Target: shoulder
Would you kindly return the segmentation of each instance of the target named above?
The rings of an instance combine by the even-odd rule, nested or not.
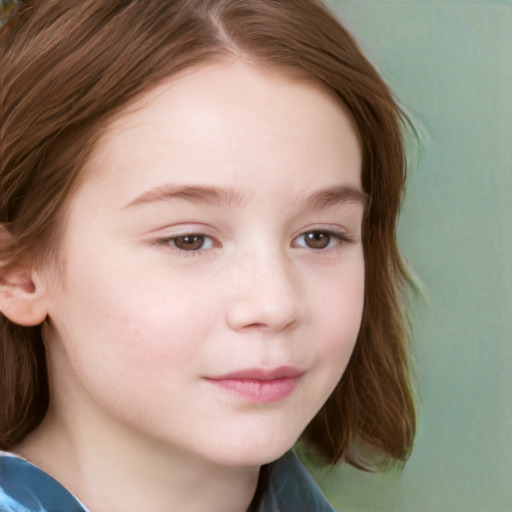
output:
[[[337,512],[328,502],[320,489],[309,474],[294,452],[290,451],[273,463],[269,464],[266,468],[266,485],[256,512]]]
[[[6,452],[0,452],[0,500],[2,512],[54,512],[58,510],[64,510],[68,512],[87,512],[86,508],[68,491],[59,483],[46,473],[29,462],[13,454]]]

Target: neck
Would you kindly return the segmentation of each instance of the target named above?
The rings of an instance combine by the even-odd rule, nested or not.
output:
[[[41,468],[61,483],[93,512],[108,512],[114,510],[156,512],[168,512],[174,510],[182,512],[221,512],[245,512],[249,506],[256,488],[259,471],[258,467],[232,467],[220,465],[190,454],[181,452],[126,432],[119,428],[113,428],[105,435],[105,426],[88,422],[86,427],[78,422],[63,421],[50,409],[43,423],[15,450],[20,454]]]

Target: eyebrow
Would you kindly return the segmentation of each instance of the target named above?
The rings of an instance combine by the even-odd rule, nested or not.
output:
[[[244,194],[232,188],[222,188],[213,186],[179,185],[167,184],[155,188],[143,193],[128,203],[123,209],[138,205],[149,204],[161,202],[169,202],[176,199],[181,199],[197,203],[205,203],[222,208],[229,209],[242,204],[248,199]]]
[[[214,186],[192,185],[182,185],[166,184],[152,189],[138,196],[122,208],[124,209],[139,205],[143,205],[164,202],[170,202],[177,199],[185,200],[196,203],[204,203],[224,209],[229,209],[248,202],[249,196],[231,187],[223,188]],[[337,186],[316,191],[297,200],[295,206],[298,211],[316,211],[339,205],[348,204],[360,205],[366,207],[368,203],[368,195],[358,188],[349,186]]]
[[[363,190],[355,187],[342,185],[317,191],[297,201],[297,209],[300,211],[317,211],[340,205],[349,204],[362,206],[364,208],[368,207],[369,197]]]

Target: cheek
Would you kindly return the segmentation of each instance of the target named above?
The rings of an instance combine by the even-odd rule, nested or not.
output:
[[[127,263],[119,273],[120,260],[117,267],[105,261],[101,264],[80,272],[70,264],[65,292],[55,315],[55,324],[68,361],[85,385],[94,380],[116,383],[123,382],[125,386],[144,386],[156,375],[167,375],[171,381],[176,373],[176,368],[192,365],[201,337],[209,328],[209,315],[202,315],[200,319],[194,317],[194,312],[207,310],[198,299],[202,297],[191,287],[182,287],[178,280],[157,279],[149,273],[133,268]]]
[[[353,267],[353,272],[338,279],[331,279],[326,285],[324,289],[316,289],[316,296],[311,299],[315,321],[314,331],[317,342],[318,356],[321,360],[326,375],[336,384],[348,363],[357,339],[361,323],[364,301],[364,268],[362,264]]]
[[[171,416],[174,408],[186,408],[185,394],[179,394],[199,371],[201,362],[197,356],[204,333],[208,331],[207,319],[191,322],[191,306],[200,307],[197,302],[191,303],[182,293],[178,301],[168,286],[164,295],[161,285],[141,287],[136,280],[97,280],[93,283],[83,280],[69,284],[63,309],[58,317],[57,329],[59,341],[53,360],[54,374],[63,384],[59,389],[69,389],[78,400],[86,404],[91,403],[121,421],[138,429],[144,429],[147,422],[142,418],[153,418],[155,422]],[[147,397],[161,397],[161,404],[155,410],[154,401]]]

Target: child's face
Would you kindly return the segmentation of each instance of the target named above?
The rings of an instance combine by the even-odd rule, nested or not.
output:
[[[86,167],[84,182],[72,200],[62,246],[64,267],[50,272],[48,278],[58,282],[48,294],[48,311],[54,330],[48,342],[55,397],[67,421],[93,426],[87,435],[128,435],[147,443],[225,464],[258,465],[276,458],[289,449],[331,393],[345,369],[355,343],[363,310],[364,270],[361,230],[364,205],[360,176],[361,154],[355,129],[338,103],[320,88],[238,62],[208,64],[172,80],[144,96],[140,102],[110,125]]]

